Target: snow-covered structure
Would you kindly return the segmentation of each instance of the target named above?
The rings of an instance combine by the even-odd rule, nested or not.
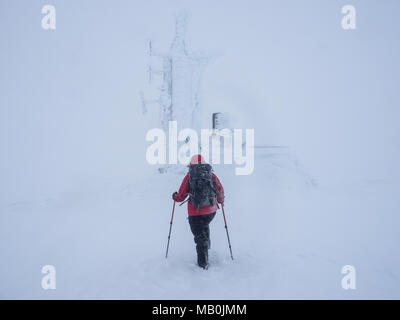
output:
[[[187,13],[181,13],[176,17],[175,36],[170,48],[168,52],[163,54],[155,52],[151,42],[149,42],[149,56],[162,59],[162,70],[156,70],[150,65],[148,69],[150,82],[151,82],[154,76],[161,77],[162,81],[159,97],[154,100],[146,100],[142,93],[142,101],[143,109],[146,113],[148,103],[157,103],[160,108],[160,125],[166,131],[168,131],[168,122],[174,120],[178,121],[178,130],[186,128],[190,128],[199,131],[200,127],[200,96],[201,78],[203,69],[211,57],[191,52],[186,45]]]

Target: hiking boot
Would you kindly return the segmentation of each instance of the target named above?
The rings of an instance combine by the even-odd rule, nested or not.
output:
[[[203,250],[205,249],[198,251],[198,265],[204,269],[207,269],[208,267],[208,251],[207,249]]]

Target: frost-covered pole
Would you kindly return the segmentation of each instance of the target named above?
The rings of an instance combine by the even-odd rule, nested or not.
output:
[[[143,111],[147,111],[147,104],[155,102],[159,104],[160,108],[160,125],[165,132],[168,132],[169,126],[169,121],[177,121],[178,126],[177,131],[187,128],[194,129],[199,135],[201,119],[201,108],[200,104],[201,96],[200,90],[201,84],[201,79],[204,67],[210,59],[210,57],[190,52],[187,47],[186,33],[187,27],[187,15],[185,12],[176,16],[175,27],[175,35],[172,43],[169,52],[165,54],[158,54],[154,52],[151,41],[149,45],[150,55],[158,57],[162,59],[162,70],[156,71],[149,67],[149,79],[151,80],[153,75],[162,77],[162,84],[160,87],[160,95],[158,99],[154,100],[146,100],[142,94]],[[165,167],[160,171],[165,171]]]

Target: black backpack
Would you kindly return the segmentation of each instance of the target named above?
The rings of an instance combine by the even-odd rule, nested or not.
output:
[[[217,193],[213,186],[212,172],[212,168],[210,164],[192,164],[189,168],[189,181],[190,189],[189,200],[194,207],[196,208],[196,212],[198,212],[200,207],[212,205],[216,204],[217,197]]]

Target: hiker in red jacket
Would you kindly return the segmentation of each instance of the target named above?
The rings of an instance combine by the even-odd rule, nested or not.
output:
[[[201,155],[199,154],[192,157],[189,166],[189,171],[184,178],[178,192],[174,192],[172,196],[174,201],[183,202],[188,195],[188,218],[191,230],[194,236],[194,240],[196,244],[197,255],[198,259],[198,265],[204,269],[208,269],[208,250],[210,247],[210,233],[209,224],[213,219],[218,208],[218,203],[223,204],[224,200],[224,190],[217,176],[212,171],[211,165],[207,164]]]

